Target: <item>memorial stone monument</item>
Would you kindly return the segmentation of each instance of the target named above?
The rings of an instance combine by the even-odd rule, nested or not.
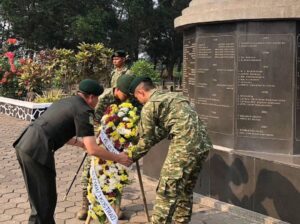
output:
[[[300,71],[300,0],[192,0],[187,8],[182,11],[182,16],[175,19],[175,28],[183,33],[184,37],[183,46],[183,94],[189,98],[202,120],[206,123],[214,148],[205,165],[196,187],[196,192],[251,210],[293,223],[300,223],[300,214],[298,210],[300,202]],[[155,147],[144,160],[144,174],[154,177],[158,177],[161,165],[167,152],[167,141]]]

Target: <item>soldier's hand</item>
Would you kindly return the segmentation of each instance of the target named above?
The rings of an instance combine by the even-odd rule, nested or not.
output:
[[[133,163],[132,159],[130,159],[126,153],[123,152],[118,155],[118,159],[117,162],[128,167]]]

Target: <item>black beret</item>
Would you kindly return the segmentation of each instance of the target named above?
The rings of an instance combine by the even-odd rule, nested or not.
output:
[[[118,50],[114,52],[111,58],[116,57],[126,57],[126,52],[123,50]]]
[[[82,80],[79,84],[79,91],[90,95],[91,94],[97,96],[101,95],[102,94],[104,89],[103,88],[97,81],[90,79],[84,79],[86,80]]]
[[[139,76],[135,78],[134,78],[129,87],[129,92],[132,94],[134,94],[134,92],[136,88],[141,82],[148,81],[152,82],[151,78],[147,76]]]
[[[123,74],[125,75],[121,75],[117,80],[117,84],[116,87],[124,93],[124,94],[129,95],[130,91],[129,93],[129,88],[131,83],[135,77],[134,75],[127,74]]]

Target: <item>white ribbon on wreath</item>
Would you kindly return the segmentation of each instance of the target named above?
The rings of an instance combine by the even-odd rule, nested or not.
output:
[[[105,133],[105,132],[102,128],[98,138],[100,138],[103,144],[106,148],[109,151],[116,154],[117,154],[121,153],[116,149],[115,148],[113,144],[106,134]]]
[[[93,189],[92,191],[96,198],[99,204],[102,206],[103,210],[107,217],[111,224],[117,224],[118,220],[118,217],[114,209],[113,209],[103,193],[98,179],[94,168],[94,159],[92,159],[91,174],[92,179]],[[117,154],[121,153],[116,149],[115,148],[110,140],[105,133],[106,132],[102,129],[98,137],[99,138],[100,138],[103,144],[106,148],[109,151],[116,154]]]
[[[117,224],[118,222],[118,217],[114,209],[113,209],[103,193],[98,179],[96,173],[94,166],[94,157],[92,160],[91,172],[92,182],[93,187],[92,191],[96,198],[99,204],[102,206],[103,210],[111,224]]]

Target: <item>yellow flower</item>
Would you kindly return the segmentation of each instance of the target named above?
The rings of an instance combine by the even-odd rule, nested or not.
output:
[[[131,152],[135,152],[137,148],[137,146],[135,145],[131,146],[129,148],[130,153]]]
[[[128,116],[134,117],[135,116],[135,112],[132,110],[131,111],[130,110],[128,114],[130,115]]]
[[[121,144],[124,144],[126,141],[122,136],[119,140]]]
[[[137,137],[137,129],[135,128],[134,127],[131,131],[131,136],[135,137],[136,135]]]
[[[94,210],[89,210],[88,212],[91,217],[95,220],[98,220],[98,218],[96,214],[94,214],[96,213],[92,211]]]
[[[121,124],[120,122],[117,128],[125,128],[125,124],[121,122]]]
[[[110,165],[114,164],[114,162],[109,160],[106,161],[106,162],[108,166],[112,166]]]
[[[132,158],[132,151],[127,151],[127,154],[129,158]]]
[[[128,180],[128,176],[124,174],[123,173],[120,177],[121,181],[127,181]]]
[[[121,136],[120,135],[117,131],[113,131],[111,134],[111,137],[113,141],[114,141],[118,140]]]
[[[113,122],[109,122],[107,125],[107,127],[113,127],[114,125],[114,123]]]
[[[125,102],[121,104],[120,103],[119,108],[129,108],[129,109],[133,108],[133,105],[131,103]]]
[[[104,185],[103,188],[103,192],[108,192],[109,190],[109,186],[108,185]]]
[[[127,128],[132,128],[133,127],[133,123],[129,122],[128,124],[127,122]]]
[[[119,183],[118,184],[117,182],[116,187],[119,191],[122,191],[123,187],[123,185]]]
[[[118,106],[116,104],[112,104],[111,107],[112,110],[111,111],[112,114],[116,113],[118,110]]]
[[[91,203],[95,203],[96,201],[94,196],[90,193],[89,192],[87,197],[90,202]]]

